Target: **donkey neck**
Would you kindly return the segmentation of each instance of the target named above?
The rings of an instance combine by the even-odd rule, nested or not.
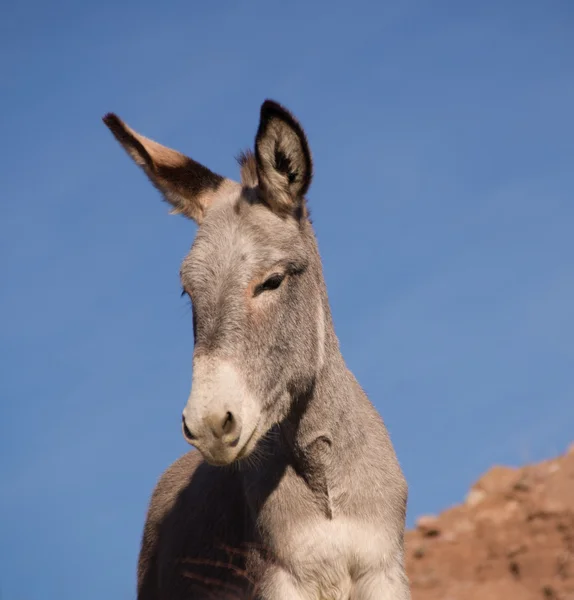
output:
[[[281,426],[284,439],[296,453],[304,452],[309,445],[321,437],[334,451],[346,447],[346,436],[354,437],[355,423],[354,405],[362,399],[358,396],[363,394],[354,377],[345,364],[334,329],[326,295],[322,298],[325,330],[320,351],[322,358],[321,363],[307,389],[301,394],[292,398],[292,411]]]

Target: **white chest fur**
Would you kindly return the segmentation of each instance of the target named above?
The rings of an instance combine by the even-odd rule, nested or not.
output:
[[[371,572],[379,572],[388,560],[391,550],[391,545],[387,535],[377,526],[343,517],[331,520],[317,518],[291,524],[288,530],[281,532],[280,538],[275,540],[274,552],[287,571],[292,575],[303,598],[311,600],[348,600],[354,581]]]

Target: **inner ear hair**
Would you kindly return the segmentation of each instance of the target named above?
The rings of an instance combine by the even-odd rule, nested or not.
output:
[[[301,126],[294,116],[277,102],[267,100],[262,104],[260,122],[255,142],[255,158],[259,187],[265,199],[275,210],[292,212],[295,207],[303,204],[304,197],[310,185],[312,177],[312,159],[306,136]]]

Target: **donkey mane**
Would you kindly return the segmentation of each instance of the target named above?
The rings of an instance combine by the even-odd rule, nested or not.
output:
[[[256,160],[253,150],[247,149],[240,152],[236,158],[237,161],[240,167],[240,176],[242,185],[249,188],[255,188],[258,184],[258,180]]]

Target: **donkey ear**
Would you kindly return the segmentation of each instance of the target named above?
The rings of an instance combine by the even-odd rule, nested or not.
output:
[[[267,99],[261,107],[260,122],[255,142],[255,153],[258,179],[260,189],[268,203],[278,212],[287,212],[301,204],[311,182],[312,176],[312,162],[310,150],[304,131],[294,116],[279,104]]]
[[[163,195],[166,201],[172,205],[171,214],[182,214],[200,224],[207,209],[220,189],[228,184],[237,185],[175,150],[166,147],[137,133],[112,112],[103,117],[104,122],[134,161],[144,170],[153,184]]]

